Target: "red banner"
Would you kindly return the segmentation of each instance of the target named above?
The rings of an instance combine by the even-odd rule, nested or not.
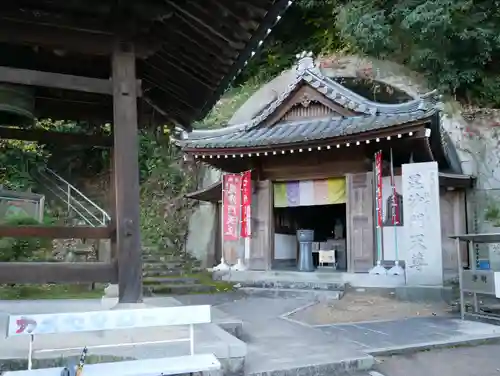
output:
[[[377,211],[377,226],[381,228],[383,223],[382,214],[383,201],[382,194],[382,152],[380,151],[376,153],[375,158],[376,182],[376,189]]]
[[[224,240],[231,241],[238,240],[238,232],[240,219],[241,201],[241,175],[237,174],[224,174],[223,181],[223,236]]]
[[[246,238],[251,236],[251,203],[252,199],[251,178],[251,171],[247,171],[242,174],[241,193],[241,200],[242,198],[241,207],[241,212],[242,216],[241,225],[241,237]]]

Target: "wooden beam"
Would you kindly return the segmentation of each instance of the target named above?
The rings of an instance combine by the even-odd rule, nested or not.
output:
[[[112,237],[114,233],[114,228],[109,226],[105,227],[75,226],[71,227],[67,226],[39,226],[35,225],[31,226],[22,226],[0,225],[0,237],[35,237],[57,239],[108,239]]]
[[[202,5],[198,2],[194,1],[188,1],[185,5],[186,11],[206,23],[214,23],[219,31],[222,33],[228,33],[237,40],[247,41],[251,38],[252,34],[247,31],[240,22],[234,20],[223,10],[217,6],[214,7],[214,4],[206,3]]]
[[[116,263],[106,263],[74,262],[70,263],[64,262],[10,262],[8,263],[0,263],[0,284],[20,283],[33,284],[58,283],[116,283],[118,271]]]
[[[116,206],[115,218],[116,222],[116,244],[118,251],[118,269],[119,303],[136,303],[142,301],[142,253],[140,241],[139,212],[139,182],[137,104],[136,71],[136,56],[132,45],[117,45],[116,45],[112,56],[112,65],[114,114],[114,182]]]
[[[86,77],[63,74],[22,69],[0,66],[0,82],[10,83],[23,85],[55,88],[82,92],[102,94],[113,95],[111,80]],[[137,86],[140,88],[140,81]]]
[[[230,38],[217,30],[215,25],[211,25],[202,20],[198,17],[189,12],[181,6],[170,0],[165,0],[176,12],[177,16],[184,19],[187,18],[186,23],[191,25],[196,24],[202,27],[205,31],[218,37],[228,44],[233,48],[238,49],[243,49],[245,46],[245,44],[238,41],[238,40]]]
[[[0,42],[4,43],[26,45],[39,46],[73,52],[96,56],[111,56],[114,44],[116,38],[114,34],[94,31],[70,29],[53,25],[40,24],[5,18],[0,18]],[[137,56],[143,58],[147,58],[161,47],[161,41],[150,37],[148,38],[136,38],[134,42],[136,46]]]
[[[71,133],[47,131],[40,129],[27,129],[4,127],[0,127],[0,139],[8,139],[28,141],[34,141],[45,144],[79,145],[83,145],[103,147],[107,148],[112,146],[113,141],[112,137],[99,135],[91,135]]]
[[[47,72],[29,70],[0,66],[0,82],[33,86],[37,86],[55,88],[102,94],[112,94],[112,86],[110,80],[92,78]]]
[[[111,123],[112,119],[112,103],[107,103],[107,101],[101,102],[87,102],[67,101],[67,100],[55,97],[41,97],[37,96],[35,100],[35,114],[37,118],[49,118],[53,120],[70,120],[86,122],[97,124]]]

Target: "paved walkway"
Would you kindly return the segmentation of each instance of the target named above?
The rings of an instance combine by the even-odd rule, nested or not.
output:
[[[312,326],[286,318],[291,313],[314,303],[307,299],[263,298],[225,295],[216,297],[220,301],[212,303],[219,309],[231,316],[243,320],[245,337],[241,338],[249,345],[245,371],[250,374],[281,369],[297,369],[323,365],[325,369],[349,368],[349,360],[358,359],[361,366],[370,362],[365,355],[374,355],[416,351],[438,347],[445,347],[500,338],[500,327],[483,323],[467,321],[445,317],[426,317],[386,321],[369,322],[352,324]],[[178,298],[186,304],[210,303],[211,296],[191,296]]]
[[[287,370],[293,370],[300,371],[313,368],[319,374],[332,374],[339,370],[361,367],[368,368],[372,365],[372,359],[354,345],[337,336],[322,332],[293,322],[282,318],[282,316],[311,303],[306,300],[296,299],[249,298],[217,306],[224,312],[243,321],[245,335],[242,339],[247,343],[246,374],[257,374],[264,372]]]
[[[429,352],[423,352],[400,356],[395,356],[377,359],[378,363],[375,367],[376,371],[385,376],[420,376],[424,375],[429,376],[496,376],[500,375],[500,362],[499,358],[500,350],[500,344],[492,344],[474,347],[462,347],[437,350]],[[362,375],[370,376],[367,373]]]
[[[500,327],[491,325],[448,318],[434,317],[376,322],[320,326],[313,326],[291,320],[287,315],[315,303],[305,298],[264,298],[236,293],[232,294],[198,295],[175,297],[184,304],[211,304],[226,315],[242,321],[243,325],[243,334],[241,339],[247,343],[247,354],[245,364],[246,375],[260,375],[274,371],[272,375],[278,375],[293,371],[301,374],[334,375],[343,370],[369,367],[374,363],[373,355],[401,350],[424,349],[500,337]],[[100,302],[96,300],[79,301],[40,301],[8,302],[0,301],[0,312],[23,313],[45,313],[57,311],[83,311],[100,309]],[[403,373],[394,373],[392,369],[380,369],[390,376],[399,376]],[[154,305],[162,305],[159,297],[148,301]],[[430,376],[434,374],[423,372]]]
[[[436,346],[450,346],[464,342],[481,341],[488,339],[495,339],[500,337],[500,327],[482,323],[442,317],[422,317],[399,320],[323,326],[315,327],[323,332],[341,337],[350,342],[357,344],[359,349],[370,354],[386,354],[393,351],[398,352],[409,350],[427,349]]]

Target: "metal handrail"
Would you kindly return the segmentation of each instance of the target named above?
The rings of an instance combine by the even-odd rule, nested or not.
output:
[[[66,195],[66,190],[65,190],[55,183],[47,176],[40,174],[47,182],[51,184],[56,188],[63,194],[58,193],[51,189],[51,187],[46,183],[45,187],[50,190],[53,194],[64,202],[66,202],[68,206],[68,212],[72,210],[79,214],[81,218],[89,224],[94,225],[87,218],[84,214],[77,210],[75,206],[71,204],[72,201],[79,205],[82,209],[86,211],[89,216],[93,217],[97,221],[99,225],[104,225],[106,224],[104,216],[102,221],[93,213],[80,202],[80,201],[73,197]]]
[[[74,206],[70,204],[68,206],[75,212],[80,216],[80,217],[87,225],[95,227],[95,223],[94,223],[89,219]],[[55,191],[49,186],[46,185],[45,188],[57,197],[63,201],[65,201],[65,198],[63,197]],[[98,222],[99,225],[102,225],[102,222],[94,216]]]
[[[39,175],[52,184],[63,194],[58,194],[48,187],[50,191],[63,201],[66,201],[69,213],[72,209],[86,222],[90,225],[94,225],[91,221],[72,204],[72,201],[78,204],[80,208],[84,210],[93,218],[97,221],[100,226],[104,226],[111,218],[108,213],[87,197],[83,193],[70,183],[52,170],[46,167],[42,170],[39,170]],[[74,197],[75,195],[79,196],[98,212],[102,216],[102,220],[99,218],[86,207],[78,199]],[[57,182],[62,182],[65,186],[63,189]],[[48,174],[49,174],[57,181],[55,183]]]

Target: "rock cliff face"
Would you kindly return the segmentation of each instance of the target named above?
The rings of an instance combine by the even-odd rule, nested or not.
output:
[[[494,205],[500,205],[500,110],[467,109],[452,100],[443,99],[443,113],[441,126],[445,130],[456,147],[463,174],[477,176],[477,189],[468,196],[468,216],[471,223],[469,232],[491,230],[491,225],[484,218],[484,213]],[[334,78],[362,78],[381,83],[414,97],[427,93],[433,89],[428,87],[424,78],[395,63],[354,56],[328,56],[317,60],[324,75]],[[188,251],[202,260],[214,254],[213,236],[207,235],[215,230],[215,211],[210,204],[202,204],[195,210],[190,222],[187,244]],[[277,97],[280,92],[284,91],[293,79],[293,72],[288,70],[264,85],[237,110],[232,117],[228,124],[239,124],[250,120]],[[204,172],[204,187],[220,179],[220,172],[211,170]]]
[[[210,267],[217,263],[215,258],[216,252],[215,247],[216,225],[217,227],[216,216],[216,208],[214,204],[200,201],[193,211],[189,220],[188,232],[185,246],[187,252],[201,261],[203,267]],[[221,171],[210,168],[202,168],[200,172],[200,189],[217,182],[221,179]]]

